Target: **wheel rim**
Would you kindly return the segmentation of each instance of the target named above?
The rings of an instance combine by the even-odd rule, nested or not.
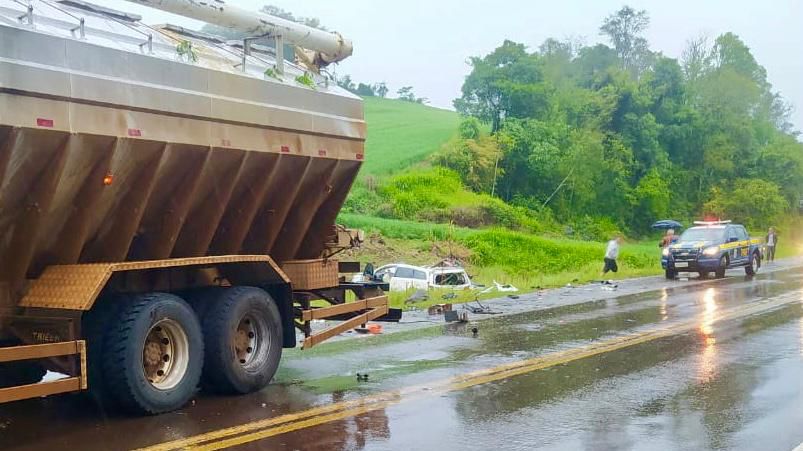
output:
[[[754,255],[751,259],[751,264],[753,272],[757,272],[759,268],[758,262],[758,258]]]
[[[143,370],[146,378],[155,389],[162,390],[168,390],[174,388],[184,379],[189,363],[189,342],[185,331],[179,323],[171,319],[162,319],[153,325],[147,334],[143,353]]]
[[[257,368],[266,360],[272,346],[271,337],[266,319],[260,316],[245,314],[239,322],[234,335],[234,342],[235,358],[239,364],[248,370]]]

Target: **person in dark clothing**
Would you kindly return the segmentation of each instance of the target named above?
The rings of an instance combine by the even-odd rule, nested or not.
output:
[[[767,235],[765,239],[766,248],[767,252],[766,259],[769,262],[773,262],[775,258],[775,252],[778,241],[778,237],[774,227],[770,227]]]

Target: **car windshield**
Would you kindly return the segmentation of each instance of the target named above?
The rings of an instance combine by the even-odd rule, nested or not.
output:
[[[681,241],[719,241],[723,240],[725,229],[724,227],[700,227],[698,228],[690,228],[683,233],[681,237]]]

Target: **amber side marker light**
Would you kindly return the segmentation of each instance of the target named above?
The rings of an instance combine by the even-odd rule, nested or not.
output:
[[[106,186],[110,186],[113,182],[113,178],[114,178],[112,174],[107,174],[103,179],[103,185]]]

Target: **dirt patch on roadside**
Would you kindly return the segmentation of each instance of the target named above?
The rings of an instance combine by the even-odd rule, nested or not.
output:
[[[371,233],[360,248],[347,251],[342,254],[341,260],[353,259],[365,263],[372,263],[377,266],[401,262],[418,265],[433,265],[447,258],[455,259],[467,265],[472,253],[468,248],[454,242],[438,241],[418,241],[391,239],[386,238],[377,233]]]

